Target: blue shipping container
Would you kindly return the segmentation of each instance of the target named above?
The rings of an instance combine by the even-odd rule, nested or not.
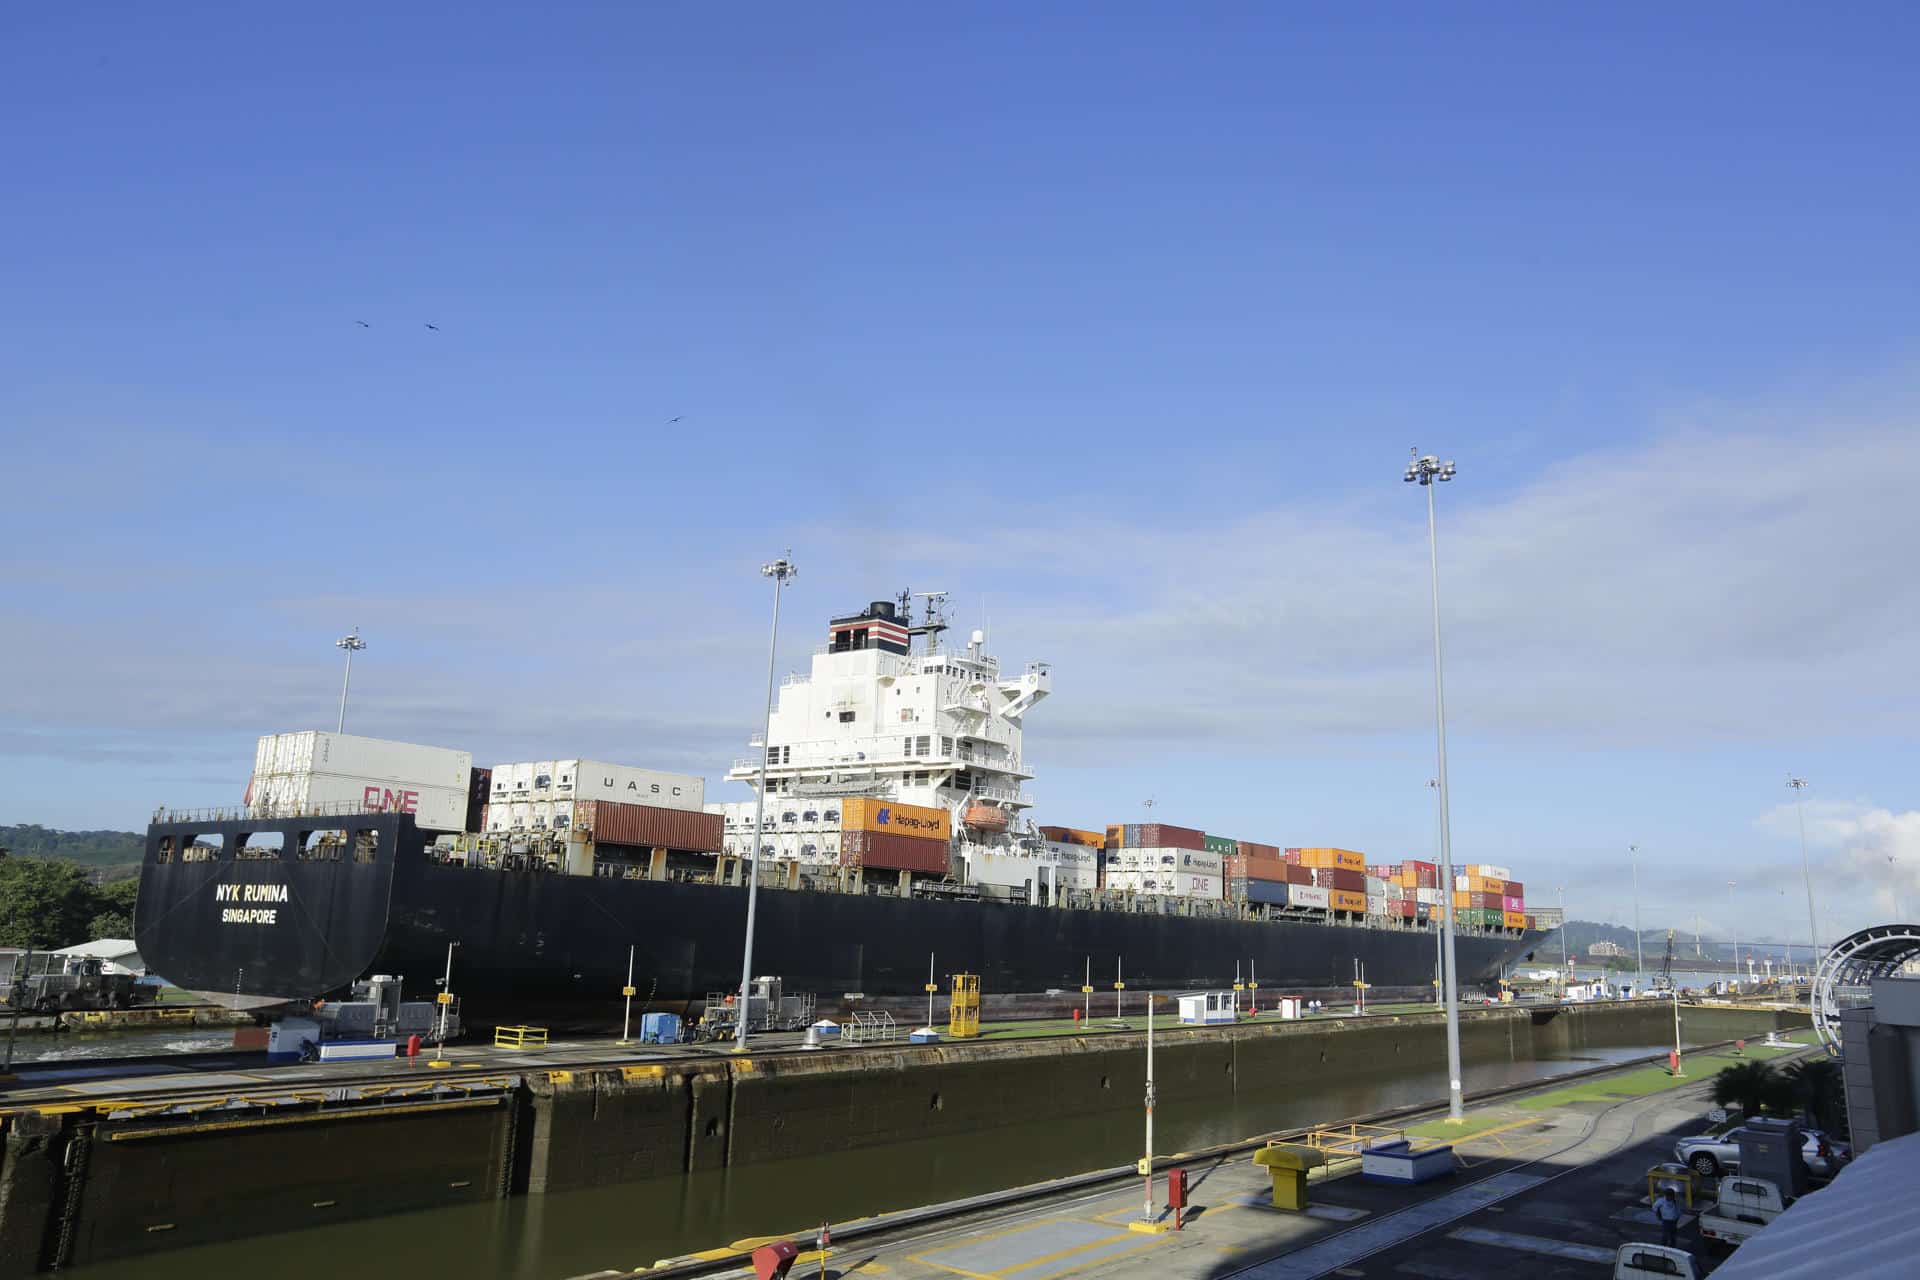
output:
[[[1288,884],[1284,882],[1253,879],[1236,879],[1230,883],[1230,899],[1247,903],[1283,906],[1288,904]]]
[[[640,1039],[642,1043],[671,1044],[680,1040],[680,1017],[672,1012],[651,1012],[642,1015]]]

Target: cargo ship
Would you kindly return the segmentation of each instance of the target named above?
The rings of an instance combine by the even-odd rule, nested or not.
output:
[[[1160,822],[1077,828],[1034,825],[1024,719],[1052,690],[1047,663],[1003,675],[980,633],[949,649],[939,595],[926,596],[917,622],[906,594],[834,618],[808,673],[785,680],[760,755],[735,762],[728,780],[764,787],[756,850],[755,800],[706,803],[702,779],[575,758],[473,768],[467,753],[313,732],[263,737],[243,804],[231,810],[159,811],[148,830],[134,933],[151,970],[210,999],[244,1007],[308,1004],[373,973],[402,975],[408,997],[430,996],[447,972],[470,1026],[523,1020],[561,1028],[617,1024],[630,958],[636,995],[656,1008],[693,1004],[739,984],[747,877],[758,876],[755,966],[831,1008],[921,994],[929,974],[978,973],[983,990],[998,998],[1078,992],[1090,974],[1100,990],[1188,990],[1226,985],[1244,970],[1266,991],[1347,987],[1359,972],[1375,987],[1423,988],[1433,978],[1443,892],[1457,904],[1457,956],[1462,984],[1486,983],[1530,951],[1540,934],[1505,868],[1474,867],[1443,889],[1431,863],[1372,864],[1351,850],[1263,845]]]

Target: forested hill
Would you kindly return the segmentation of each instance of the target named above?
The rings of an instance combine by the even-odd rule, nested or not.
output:
[[[136,868],[142,859],[144,837],[140,833],[108,830],[86,831],[64,831],[33,824],[0,825],[0,846],[18,857],[45,858],[71,862],[89,868]]]

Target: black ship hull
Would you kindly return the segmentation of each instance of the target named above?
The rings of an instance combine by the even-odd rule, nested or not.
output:
[[[410,998],[432,992],[454,944],[452,985],[471,1024],[526,1021],[552,1026],[617,1023],[631,946],[636,991],[658,1007],[737,987],[743,956],[745,894],[735,887],[470,868],[436,860],[405,816],[323,820],[363,847],[337,860],[232,856],[260,833],[280,831],[292,851],[320,821],[157,823],[149,832],[135,937],[149,968],[180,986],[244,1000],[305,1001],[334,994],[368,972],[402,974]],[[1425,987],[1433,976],[1435,944],[1430,930],[1348,927],[1308,922],[1229,919],[762,889],[758,896],[753,970],[783,977],[788,992],[814,992],[828,1008],[848,992],[887,997],[922,994],[930,955],[937,973],[976,972],[988,994],[1079,991],[1090,963],[1096,988],[1109,993],[1117,965],[1131,991],[1220,987],[1249,963],[1263,990],[1347,987],[1359,962],[1374,987]],[[1538,935],[1460,934],[1456,946],[1462,985],[1488,981],[1531,948]],[[225,840],[217,856],[180,857],[195,838]]]

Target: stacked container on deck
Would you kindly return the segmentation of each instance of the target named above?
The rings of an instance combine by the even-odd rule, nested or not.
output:
[[[1155,895],[1219,900],[1222,896],[1223,854],[1208,847],[1209,838],[1198,830],[1158,822],[1109,827],[1104,879],[1106,888]],[[1119,845],[1113,843],[1116,830],[1119,834]]]
[[[1328,891],[1329,909],[1356,915],[1365,914],[1367,910],[1366,864],[1364,855],[1350,850],[1326,847],[1288,849],[1282,856],[1311,871],[1315,886]]]
[[[841,865],[946,876],[951,870],[951,818],[946,810],[875,799],[848,799],[842,802]]]
[[[1471,864],[1455,877],[1454,902],[1456,918],[1462,923],[1483,928],[1523,929],[1527,927],[1523,884],[1511,879],[1509,868],[1487,864]]]

